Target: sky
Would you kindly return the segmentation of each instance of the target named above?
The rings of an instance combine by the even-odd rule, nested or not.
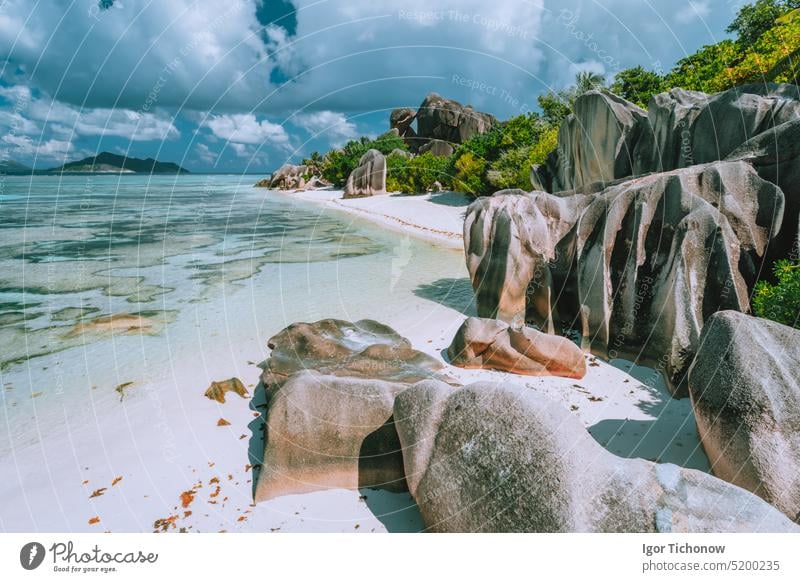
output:
[[[504,119],[536,109],[537,95],[569,86],[578,71],[591,70],[612,78],[615,72],[636,65],[667,72],[678,59],[726,37],[725,29],[743,2],[739,0],[57,0],[0,0],[0,157],[43,169],[105,151],[175,162],[192,171],[267,173],[288,161],[294,163],[315,150],[324,152],[360,135],[376,136],[388,130],[389,111],[398,107],[417,107],[431,90]]]

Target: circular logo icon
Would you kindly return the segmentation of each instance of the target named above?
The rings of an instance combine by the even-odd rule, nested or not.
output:
[[[33,570],[40,566],[45,557],[45,548],[41,543],[35,542],[29,542],[23,546],[20,552],[20,562],[23,568],[27,570]]]

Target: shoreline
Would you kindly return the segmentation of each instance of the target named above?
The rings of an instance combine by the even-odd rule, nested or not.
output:
[[[332,199],[341,194],[328,190],[299,194],[278,192],[272,199],[335,210],[364,237],[384,230],[395,243],[377,254],[317,262],[273,263],[208,302],[184,309],[158,336],[113,334],[107,342],[91,345],[91,359],[81,346],[41,357],[15,369],[2,393],[5,404],[22,412],[7,439],[8,451],[0,460],[0,470],[8,476],[0,490],[7,502],[0,525],[5,531],[149,531],[166,526],[167,531],[314,532],[418,531],[423,527],[416,505],[409,495],[373,490],[328,490],[283,496],[252,505],[252,452],[257,449],[262,421],[255,401],[231,394],[224,405],[203,396],[210,382],[239,377],[251,397],[261,371],[254,365],[266,357],[266,340],[290,323],[332,317],[354,321],[369,317],[392,327],[416,348],[443,362],[449,375],[466,384],[478,381],[502,382],[543,393],[572,411],[602,445],[619,456],[637,456],[707,470],[707,461],[699,445],[689,400],[673,400],[650,370],[586,356],[591,361],[584,379],[520,376],[488,370],[469,370],[450,366],[443,354],[463,320],[476,312],[461,245],[461,219],[468,200],[448,193],[408,196],[387,195],[342,201]],[[43,392],[41,387],[55,372],[65,389]],[[165,351],[162,339],[175,345]]]
[[[455,192],[430,193],[411,195],[396,193],[389,193],[360,198],[342,199],[342,191],[325,189],[304,191],[288,191],[272,189],[265,189],[269,193],[309,202],[324,208],[336,210],[348,215],[358,217],[401,234],[412,236],[441,248],[457,251],[463,251],[463,225],[466,208],[473,200],[464,194]]]

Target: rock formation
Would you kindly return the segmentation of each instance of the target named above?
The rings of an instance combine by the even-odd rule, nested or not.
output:
[[[576,99],[573,111],[560,126],[558,137],[558,148],[549,155],[544,165],[534,168],[532,178],[535,189],[553,192],[578,188],[596,182],[608,182],[632,175],[634,166],[634,149],[644,133],[650,132],[646,112],[632,103],[606,92],[590,91]]]
[[[305,177],[309,168],[305,165],[295,165],[287,163],[281,166],[272,176],[269,183],[269,188],[275,188],[287,190],[301,188],[305,183]]]
[[[784,200],[780,188],[760,178],[749,164],[739,161],[699,165],[622,182],[596,193],[555,196],[541,192],[502,191],[489,198],[478,199],[468,209],[464,227],[466,258],[481,317],[497,317],[508,322],[531,321],[549,332],[566,327],[579,329],[593,352],[612,357],[627,356],[656,365],[665,372],[674,390],[683,393],[682,381],[705,319],[719,309],[748,310],[748,285],[753,284],[768,244],[780,226]]]
[[[406,480],[429,531],[446,532],[799,532],[800,528],[755,495],[702,472],[638,459],[624,459],[607,452],[592,438],[576,418],[558,404],[526,388],[480,382],[457,390],[436,381],[425,381],[397,395],[394,407],[394,418],[403,452]]]
[[[433,155],[439,157],[449,157],[454,153],[454,149],[452,145],[440,139],[433,139],[428,142],[419,148],[419,154],[429,152]]]
[[[379,487],[397,491],[406,490],[399,442],[392,420],[393,398],[408,385],[374,379],[321,375],[313,371],[301,371],[291,376],[270,401],[266,430],[266,442],[262,470],[259,476],[255,496],[257,503],[280,495],[301,493],[330,488]]]
[[[701,441],[711,463],[715,475],[757,494],[796,521],[800,522],[800,370],[800,331],[774,322],[731,311],[715,313],[706,323],[689,376],[689,386]]]
[[[648,119],[652,130],[639,145],[636,154],[637,161],[635,173],[639,174],[648,172],[669,170],[724,159],[746,141],[775,126],[800,117],[800,94],[797,86],[781,84],[755,84],[737,87],[712,95],[679,89],[657,95],[651,101],[648,108]]]
[[[344,192],[344,198],[351,198],[371,196],[386,192],[386,183],[387,169],[386,160],[382,153],[374,149],[370,149],[360,158],[358,166],[352,171],[347,180]]]
[[[393,397],[411,384],[426,378],[448,379],[440,373],[444,366],[432,357],[413,349],[408,341],[389,327],[371,320],[352,322],[328,319],[312,323],[295,323],[270,339],[268,344],[272,351],[269,359],[262,364],[262,382],[267,402],[264,462],[257,484],[256,502],[284,494],[305,492],[334,487],[355,488],[368,486],[404,490],[403,468],[399,442],[392,419]]]
[[[274,188],[284,190],[310,190],[329,187],[331,184],[320,176],[310,175],[311,169],[306,165],[302,165],[284,164],[269,178],[262,179],[255,183],[253,187]]]
[[[426,140],[437,139],[452,143],[462,143],[474,136],[489,131],[497,121],[494,117],[488,114],[475,111],[471,106],[464,106],[453,100],[446,99],[435,93],[430,93],[423,101],[416,114],[417,128],[418,137]]]
[[[500,320],[469,317],[460,327],[447,351],[450,363],[463,368],[481,368],[498,370],[511,373],[534,376],[559,376],[579,379],[586,375],[586,362],[584,354],[574,343],[563,337],[543,333],[527,326],[517,330]]]
[[[448,156],[453,154],[453,144],[460,144],[474,136],[489,131],[498,121],[490,114],[475,111],[470,105],[464,106],[453,100],[446,99],[435,93],[429,93],[416,111],[410,108],[397,108],[390,113],[390,130],[393,134],[403,138],[413,153],[429,151],[438,156]],[[415,120],[417,124],[416,132],[412,125]]]
[[[412,348],[410,342],[391,328],[373,320],[360,320],[354,323],[335,319],[326,319],[311,323],[294,323],[268,340],[271,355],[262,365],[261,381],[268,390],[273,391],[278,388],[292,375],[300,371],[313,370],[325,375],[368,379],[372,378],[408,384],[436,376],[444,367],[439,361]]]
[[[416,117],[416,113],[413,109],[407,108],[399,108],[392,111],[390,115],[390,131],[396,132],[398,136],[403,138],[409,146],[416,147],[416,142],[417,134],[411,126]]]
[[[573,113],[569,115],[560,128],[557,149],[549,155],[545,163],[532,169],[531,180],[535,189],[554,192],[578,189],[597,182],[602,186],[619,179],[681,168],[725,159],[745,142],[774,127],[800,117],[800,93],[797,86],[782,84],[757,84],[738,87],[712,95],[677,88],[653,97],[646,112],[625,100],[606,92],[592,91],[581,96],[575,101]]]
[[[785,207],[783,220],[780,232],[773,241],[767,257],[767,265],[772,264],[777,258],[800,257],[800,249],[798,243],[800,234],[800,119],[795,119],[768,129],[744,143],[727,157],[731,160],[743,160],[751,164],[762,178],[779,186],[785,194]]]

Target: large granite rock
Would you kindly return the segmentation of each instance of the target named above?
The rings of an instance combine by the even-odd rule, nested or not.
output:
[[[366,379],[377,379],[408,384],[432,377],[438,377],[444,366],[441,362],[413,348],[410,342],[390,327],[373,320],[360,320],[354,323],[335,319],[326,319],[311,323],[294,323],[268,340],[271,355],[262,365],[261,381],[270,392],[279,388],[293,374],[307,370],[313,370],[325,375]]]
[[[305,183],[304,177],[308,171],[307,165],[295,165],[287,163],[280,167],[271,177],[269,184],[269,188],[274,188],[287,190],[290,189],[298,189],[304,187]]]
[[[379,151],[374,149],[370,149],[360,158],[358,166],[353,170],[347,180],[344,192],[344,198],[350,198],[371,196],[386,192],[386,183],[387,169],[386,160],[383,154]]]
[[[399,394],[395,399],[394,418],[402,446],[407,484],[418,505],[427,530],[446,532],[799,532],[800,528],[754,494],[701,472],[639,459],[622,459],[608,452],[592,438],[579,421],[562,406],[526,388],[480,383],[456,390],[441,383],[426,380]]]
[[[419,148],[419,152],[420,154],[428,152],[437,157],[449,157],[454,153],[454,149],[452,145],[440,139],[433,139],[428,142]]]
[[[406,491],[400,444],[392,419],[392,409],[395,396],[409,386],[405,384],[372,379],[321,375],[313,371],[302,371],[290,377],[270,401],[266,426],[266,444],[262,466],[254,496],[257,502],[288,494],[296,494],[331,488],[378,487],[395,491]]]
[[[263,372],[261,378],[267,407],[264,458],[256,489],[256,502],[277,496],[336,487],[343,488],[378,487],[396,491],[405,489],[401,449],[392,418],[393,397],[413,383],[427,378],[448,379],[440,373],[444,366],[432,357],[413,349],[408,341],[389,327],[371,320],[352,322],[328,319],[312,323],[293,324],[270,339],[271,356],[262,364]]]
[[[606,185],[618,179],[677,169],[725,159],[745,142],[774,127],[800,117],[800,89],[794,85],[769,83],[740,86],[715,94],[676,89],[656,95],[650,101],[647,112],[617,96],[601,91],[593,91],[579,97],[574,104],[574,110],[560,126],[557,149],[549,155],[545,163],[532,168],[531,179],[534,189],[552,192],[575,190],[597,182]]]
[[[780,186],[785,197],[785,209],[780,233],[773,240],[766,262],[767,269],[776,259],[800,256],[800,193],[800,119],[794,119],[766,130],[743,144],[728,156],[729,160],[744,160],[751,164],[762,178]]]
[[[628,356],[651,364],[664,371],[672,389],[681,395],[686,392],[682,383],[705,318],[721,309],[748,310],[748,286],[753,284],[767,246],[780,226],[784,200],[780,188],[760,178],[751,166],[741,161],[712,163],[643,177],[616,184],[596,193],[553,196],[542,192],[501,192],[473,203],[467,210],[464,233],[467,265],[476,294],[479,315],[512,322],[531,321],[546,331],[577,327],[593,352],[612,357]]]
[[[572,112],[565,120],[559,129],[557,149],[548,156],[545,164],[534,167],[531,174],[534,189],[552,192],[574,189],[597,182],[607,183],[633,174],[634,162],[634,151],[643,134],[650,131],[646,112],[637,106],[619,97],[604,91],[591,91],[576,98]]]
[[[423,101],[416,114],[418,139],[427,141],[433,139],[438,139],[446,142],[459,144],[478,134],[484,134],[498,122],[492,115],[475,111],[470,105],[464,106],[453,100],[446,99],[435,93],[430,93]]]
[[[699,434],[715,475],[757,494],[796,521],[800,521],[800,367],[800,331],[774,322],[731,311],[715,313],[706,323],[689,376],[689,385]]]
[[[399,108],[393,110],[390,115],[390,130],[396,130],[398,136],[410,140],[416,137],[416,134],[411,126],[416,117],[416,111],[410,108]]]
[[[785,122],[800,118],[800,91],[796,85],[762,83],[737,87],[712,95],[679,89],[654,96],[647,109],[652,139],[643,139],[636,152],[637,163],[634,169],[637,174],[655,171],[670,170],[724,159],[745,142],[761,133]]]
[[[478,198],[467,209],[464,226],[464,240],[467,266],[475,294],[478,315],[485,318],[496,318],[515,324],[531,321],[550,332],[555,331],[553,320],[560,319],[552,310],[556,299],[550,295],[557,282],[552,281],[551,265],[557,261],[556,249],[574,227],[580,213],[590,202],[589,196],[556,197],[543,192],[526,193],[521,190],[502,190],[489,197]]]
[[[450,364],[464,368],[492,369],[517,374],[535,376],[559,376],[579,379],[586,375],[586,360],[583,352],[572,342],[564,337],[543,333],[526,325],[516,330],[500,320],[471,317],[466,319],[457,332],[447,351]]]

